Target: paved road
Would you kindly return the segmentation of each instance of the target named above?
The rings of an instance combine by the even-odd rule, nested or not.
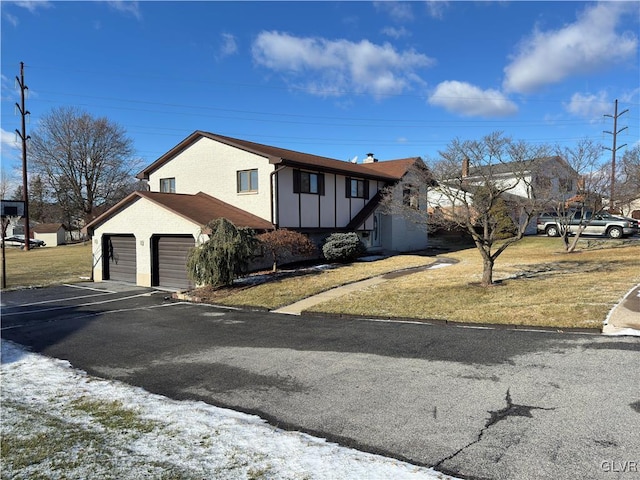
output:
[[[597,479],[638,478],[640,471],[640,339],[634,338],[522,331],[471,329],[415,323],[399,323],[297,316],[231,310],[167,300],[162,292],[104,283],[87,290],[69,286],[4,293],[2,297],[2,337],[30,346],[33,350],[70,361],[74,366],[99,376],[121,380],[176,399],[194,399],[257,414],[282,427],[303,430],[347,445],[428,465],[460,477],[502,479]]]

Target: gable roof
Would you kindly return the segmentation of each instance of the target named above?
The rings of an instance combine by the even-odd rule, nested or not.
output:
[[[148,179],[150,174],[202,138],[206,138],[253,153],[268,159],[270,164],[279,165],[284,165],[302,168],[311,168],[322,171],[345,174],[349,174],[386,181],[398,181],[406,171],[409,165],[418,161],[419,157],[407,159],[385,161],[368,164],[357,164],[325,157],[243,140],[202,131],[196,131],[143,170],[136,177],[140,179]]]
[[[30,227],[31,231],[38,233],[44,234],[51,233],[57,233],[61,229],[66,229],[62,223],[41,223],[43,224],[38,224]]]
[[[469,177],[479,176],[489,174],[495,175],[506,174],[521,171],[529,171],[531,172],[538,168],[540,168],[547,163],[554,162],[558,163],[566,167],[568,171],[573,171],[573,169],[561,156],[549,156],[545,157],[540,157],[521,162],[503,162],[490,165],[484,165],[470,168],[469,173]]]
[[[164,193],[157,192],[135,191],[116,205],[92,221],[85,227],[88,231],[92,231],[99,225],[132,203],[142,198],[146,199],[196,224],[204,226],[212,220],[223,217],[229,220],[239,227],[247,227],[257,230],[271,230],[275,228],[273,224],[266,220],[202,192],[194,195],[188,194]]]

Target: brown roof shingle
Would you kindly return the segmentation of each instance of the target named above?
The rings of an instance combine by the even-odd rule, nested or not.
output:
[[[371,164],[358,164],[281,148],[202,131],[196,131],[171,150],[159,158],[136,176],[141,179],[148,179],[149,174],[167,162],[201,138],[208,138],[265,157],[273,164],[283,164],[302,168],[306,167],[331,172],[355,175],[388,181],[399,180],[406,171],[409,164],[419,161],[419,157],[407,159],[384,161]]]
[[[196,195],[168,193],[137,191],[131,194],[109,210],[92,221],[85,228],[89,231],[94,230],[97,226],[124,209],[134,201],[144,198],[158,205],[199,225],[204,226],[212,220],[223,217],[240,227],[247,227],[257,230],[270,230],[275,228],[272,223],[262,218],[201,192]]]
[[[38,224],[31,227],[31,230],[35,232],[44,234],[49,233],[57,233],[60,229],[64,229],[64,225],[60,223],[45,223],[41,224]]]

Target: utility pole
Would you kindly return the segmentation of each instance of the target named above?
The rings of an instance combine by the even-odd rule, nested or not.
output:
[[[617,139],[617,135],[628,127],[626,126],[618,130],[617,127],[617,121],[619,117],[628,111],[628,108],[618,114],[618,101],[616,98],[615,103],[614,114],[612,115],[606,114],[603,116],[613,118],[614,122],[613,127],[613,131],[604,131],[604,133],[611,134],[613,138],[613,143],[612,148],[604,147],[606,149],[612,151],[611,179],[610,182],[610,192],[609,209],[611,212],[614,208],[615,182],[616,163],[616,151],[627,145],[625,144],[616,147]]]
[[[22,141],[22,168],[23,186],[24,216],[24,236],[25,238],[24,249],[29,251],[30,232],[28,208],[28,188],[27,165],[27,141],[30,137],[26,135],[26,116],[31,113],[25,109],[25,93],[28,88],[24,82],[24,62],[20,62],[20,76],[16,79],[21,91],[21,104],[16,103],[16,106],[21,115],[21,131],[16,129],[16,132],[20,137]]]

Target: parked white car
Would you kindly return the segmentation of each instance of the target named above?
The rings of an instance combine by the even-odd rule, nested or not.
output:
[[[25,241],[24,235],[15,235],[13,236],[4,238],[5,245],[7,246],[24,247]],[[44,241],[37,239],[29,239],[29,246],[30,248],[47,246]]]

